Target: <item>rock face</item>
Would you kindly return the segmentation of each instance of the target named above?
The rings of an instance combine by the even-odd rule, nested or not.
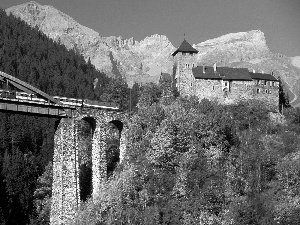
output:
[[[198,57],[198,61],[209,63],[213,63],[217,60],[220,64],[221,63],[227,64],[232,62],[249,61],[264,57],[271,53],[266,43],[264,35],[261,31],[257,30],[246,32],[242,32],[229,34],[197,44],[195,47],[199,52]]]
[[[140,42],[136,41],[132,38],[128,39],[122,39],[122,37],[103,37],[93,30],[79,24],[72,18],[65,14],[50,6],[43,6],[33,1],[27,3],[9,8],[5,11],[20,18],[33,27],[37,26],[40,30],[51,38],[63,44],[69,49],[74,49],[83,55],[86,60],[90,59],[97,69],[104,72],[108,75],[112,75],[113,68],[117,68],[122,76],[126,77],[129,84],[131,84],[135,81],[158,81],[160,72],[171,72],[172,66],[172,59],[170,55],[175,48],[171,43],[166,36],[160,35],[155,35],[146,38]]]
[[[25,21],[32,26],[36,26],[47,35],[55,40],[59,41],[68,48],[72,48],[82,54],[86,60],[90,58],[95,67],[100,70],[111,76],[121,75],[126,78],[130,87],[134,81],[141,82],[158,82],[159,76],[161,72],[172,73],[173,59],[171,55],[176,49],[171,43],[166,36],[160,35],[152,35],[139,42],[132,38],[128,39],[122,39],[122,37],[102,37],[95,31],[79,24],[73,19],[65,14],[50,6],[43,6],[34,2],[29,2],[24,4],[12,7],[6,10],[7,13],[11,13]],[[280,54],[275,54],[270,51],[267,45],[263,32],[256,30],[229,34],[194,45],[193,47],[199,50],[196,62],[200,65],[206,65],[210,66],[216,63],[221,66],[244,67],[258,71],[263,71],[269,74],[272,70],[275,76],[280,76],[289,90],[289,94],[291,101],[293,98],[293,105],[300,105],[300,98],[296,99],[300,94],[300,81],[299,77],[300,73],[300,57],[287,57]]]

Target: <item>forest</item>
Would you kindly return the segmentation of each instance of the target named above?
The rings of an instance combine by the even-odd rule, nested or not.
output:
[[[89,60],[85,61],[83,57],[71,50],[67,50],[64,46],[50,39],[44,34],[11,15],[7,15],[4,10],[0,9],[0,70],[34,86],[50,95],[74,98],[117,102],[122,110],[128,110],[129,104],[128,98],[129,94],[129,89],[125,81],[120,77],[110,78],[95,69]],[[0,146],[0,224],[38,224],[37,220],[39,213],[35,202],[41,198],[41,193],[36,193],[42,179],[38,179],[51,164],[53,154],[54,126],[56,119],[7,113],[0,113],[0,135],[1,139]],[[132,91],[132,107],[136,101],[134,95],[135,91]],[[7,87],[5,83],[0,83],[0,88],[5,89],[13,87]],[[47,190],[44,195],[48,194]]]
[[[96,70],[89,60],[85,61],[82,56],[49,39],[36,29],[30,28],[24,22],[0,10],[0,70],[25,81],[51,95],[117,102],[123,111],[130,114],[126,136],[127,141],[125,159],[117,165],[113,173],[106,182],[97,200],[87,199],[82,204],[73,224],[196,224],[219,225],[232,224],[236,225],[257,224],[265,225],[274,224],[300,224],[300,151],[300,108],[291,108],[281,86],[280,103],[283,107],[284,118],[278,115],[282,121],[271,120],[269,109],[260,101],[242,101],[234,105],[223,105],[204,99],[200,101],[195,97],[181,97],[165,81],[160,80],[159,84],[135,85],[130,90],[122,77],[118,76],[111,78]],[[0,224],[48,224],[51,201],[52,166],[54,125],[56,119],[5,113],[0,113]]]
[[[97,201],[88,200],[82,204],[74,224],[198,224],[213,225],[234,224],[238,225],[259,224],[263,225],[280,224],[300,224],[300,190],[299,155],[300,109],[284,108],[285,116],[284,121],[270,120],[269,110],[262,102],[256,101],[241,102],[235,105],[220,105],[205,99],[200,101],[195,97],[187,98],[162,96],[157,98],[155,93],[144,88],[139,97],[145,101],[139,101],[138,108],[134,115],[130,118],[129,129],[126,135],[128,143],[124,162],[118,165],[114,174],[106,182]]]

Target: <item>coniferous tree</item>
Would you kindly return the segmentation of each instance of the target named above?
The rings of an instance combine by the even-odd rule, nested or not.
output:
[[[282,81],[280,77],[279,78],[279,107],[281,112],[282,110],[282,108],[287,108],[291,107],[289,100],[289,96],[288,93],[285,92],[284,87],[283,81]]]

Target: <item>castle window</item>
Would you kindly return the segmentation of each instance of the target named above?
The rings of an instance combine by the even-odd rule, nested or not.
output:
[[[265,79],[263,82],[264,85],[267,85],[267,81]]]
[[[260,89],[258,88],[257,87],[256,93],[260,93]]]
[[[215,86],[212,86],[212,90],[214,91],[215,90]]]
[[[275,82],[273,80],[272,85],[273,86],[275,86]]]
[[[228,97],[228,90],[229,89],[225,88],[223,90],[223,97],[226,98]]]
[[[268,90],[265,90],[266,95],[268,92]]]
[[[192,64],[193,69],[194,68],[194,64]]]

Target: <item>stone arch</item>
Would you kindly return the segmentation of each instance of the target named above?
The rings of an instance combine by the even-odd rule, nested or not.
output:
[[[109,122],[108,125],[109,131],[108,129],[109,135],[107,139],[106,157],[107,167],[107,177],[110,177],[115,169],[120,160],[120,154],[121,136],[124,124],[118,119],[114,119]]]
[[[86,201],[92,194],[93,185],[92,184],[92,176],[93,172],[92,167],[92,145],[94,132],[96,128],[96,120],[92,117],[87,116],[78,119],[76,124],[77,130],[77,134],[76,145],[78,157],[78,171],[79,195],[81,201]]]
[[[91,117],[84,117],[80,120],[83,120],[89,123],[92,129],[92,131],[93,133],[96,127],[96,122],[95,118]]]
[[[109,123],[113,124],[119,131],[121,133],[123,129],[124,124],[122,124],[124,123],[120,121],[122,120],[116,119],[115,120],[111,120]]]

